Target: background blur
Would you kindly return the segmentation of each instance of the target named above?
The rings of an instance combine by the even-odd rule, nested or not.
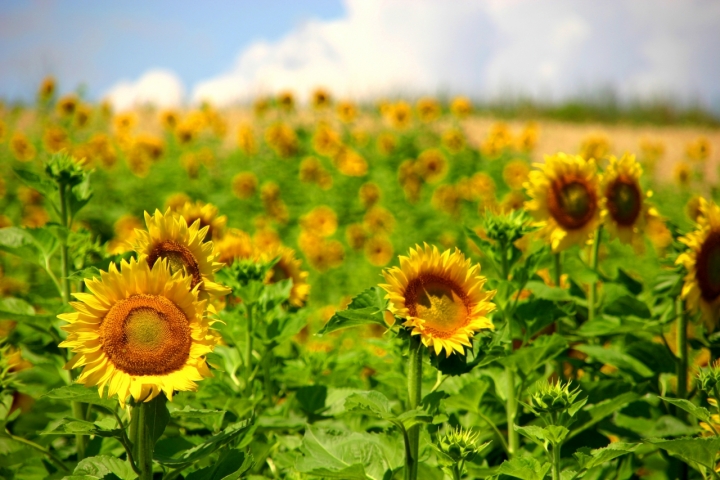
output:
[[[545,102],[565,101],[571,98],[602,98],[620,102],[664,100],[679,105],[696,105],[720,114],[720,2],[709,0],[622,0],[601,1],[553,0],[498,0],[454,1],[416,0],[206,1],[200,9],[197,2],[171,0],[110,2],[45,0],[2,1],[0,8],[0,97],[12,101],[32,101],[43,76],[55,75],[63,92],[79,89],[91,100],[109,99],[118,110],[149,101],[165,107],[207,100],[220,106],[291,88],[302,98],[321,85],[337,95],[359,100],[398,95],[464,95],[483,100],[528,98]]]

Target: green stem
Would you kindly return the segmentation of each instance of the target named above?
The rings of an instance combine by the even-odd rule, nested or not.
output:
[[[561,251],[553,254],[554,265],[553,272],[553,280],[556,287],[561,288],[561,276],[562,272],[561,261]]]
[[[508,452],[510,457],[512,457],[517,453],[519,446],[519,437],[518,433],[515,429],[515,421],[517,413],[517,404],[515,382],[515,372],[512,367],[508,367],[508,386],[506,407],[508,434]]]
[[[688,323],[688,318],[684,311],[684,302],[679,297],[676,301],[677,327],[677,353],[678,357],[677,370],[677,397],[684,400],[687,396],[687,383],[688,361],[687,331]]]
[[[591,260],[591,267],[593,271],[597,272],[599,257],[599,249],[602,237],[602,224],[596,231],[592,249]],[[588,321],[592,321],[595,317],[595,313],[597,294],[597,282],[593,281],[590,285],[588,296]]]
[[[423,347],[419,336],[412,336],[410,342],[408,368],[408,387],[409,409],[414,409],[419,407],[422,399],[422,367]],[[417,480],[418,469],[419,447],[420,425],[418,424],[408,428],[408,434],[410,446],[409,454],[406,458],[405,476],[406,480]]]
[[[148,426],[150,402],[140,402],[132,407],[132,414],[130,426],[130,437],[133,448],[133,453],[139,472],[139,480],[152,480],[152,455],[154,446],[151,432]]]
[[[553,445],[552,450],[552,476],[553,480],[561,480],[561,469],[560,471],[561,463],[561,445],[559,444],[557,445]]]
[[[245,334],[245,346],[243,360],[244,360],[246,369],[246,380],[248,380],[248,387],[249,385],[249,379],[252,372],[253,333],[253,304],[248,304],[246,308],[247,314],[247,322]]]

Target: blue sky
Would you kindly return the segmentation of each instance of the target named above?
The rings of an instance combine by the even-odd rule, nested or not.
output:
[[[255,96],[293,88],[301,98],[317,86],[327,87],[337,96],[366,99],[397,94],[465,94],[475,98],[530,96],[544,100],[557,100],[610,87],[624,99],[668,98],[688,102],[698,101],[720,112],[720,1],[713,0],[358,0],[168,1],[8,0],[0,3],[0,97],[31,99],[42,76],[54,73],[64,92],[86,83],[91,99],[108,98],[118,109],[149,101],[165,105],[207,100],[219,104],[247,101]]]
[[[122,79],[135,79],[151,68],[164,68],[175,72],[187,86],[221,72],[231,65],[241,50],[256,40],[273,41],[310,19],[330,19],[342,16],[344,8],[339,0],[296,0],[230,1],[206,0],[202,2],[186,0],[119,1],[59,0],[3,1],[0,5],[0,86],[0,96],[7,98],[32,98],[39,82],[45,74],[52,73],[58,77],[63,89],[73,90],[81,83],[87,84],[89,94],[97,96]]]

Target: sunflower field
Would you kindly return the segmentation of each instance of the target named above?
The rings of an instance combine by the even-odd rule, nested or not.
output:
[[[632,145],[601,126],[566,140],[556,135],[561,127],[541,120],[504,122],[478,115],[468,98],[381,101],[373,105],[340,100],[319,88],[305,106],[290,92],[257,100],[251,107],[160,110],[149,106],[119,113],[74,94],[59,96],[53,78],[44,80],[35,104],[0,108],[0,479],[346,479],[361,480],[526,479],[720,479],[720,211],[715,154],[720,145],[716,125],[630,136]]]

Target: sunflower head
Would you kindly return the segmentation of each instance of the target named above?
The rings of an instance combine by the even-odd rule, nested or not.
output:
[[[466,97],[455,97],[452,101],[450,106],[450,110],[454,116],[460,119],[465,118],[472,113],[472,104],[470,100]]]
[[[713,331],[717,329],[720,318],[720,206],[703,198],[700,203],[697,229],[680,238],[680,241],[689,247],[686,252],[678,256],[677,263],[683,265],[687,271],[682,292],[682,297],[687,300],[689,309],[700,310],[709,330]]]
[[[194,391],[197,387],[196,382],[211,375],[204,356],[213,350],[219,338],[210,329],[210,323],[204,316],[206,302],[198,299],[198,287],[191,289],[191,279],[179,272],[172,274],[165,260],[156,262],[152,267],[145,261],[132,259],[129,263],[123,260],[119,269],[113,264],[97,278],[85,282],[90,293],[73,294],[79,301],[71,303],[75,311],[58,316],[69,324],[61,327],[68,332],[68,338],[59,346],[71,349],[74,355],[64,368],[70,369],[84,367],[77,381],[89,387],[98,385],[101,396],[107,393],[108,398],[116,395],[123,406],[129,394],[137,401],[148,401],[163,392],[170,400],[175,391]]]
[[[308,272],[301,269],[302,263],[300,259],[296,258],[294,250],[284,246],[274,245],[269,248],[262,249],[256,252],[257,259],[262,262],[269,262],[274,259],[278,259],[277,263],[268,271],[264,280],[268,284],[276,283],[282,280],[292,279],[292,287],[290,292],[289,303],[294,306],[301,307],[305,302],[309,294],[310,286],[307,282]]]
[[[204,300],[228,294],[230,290],[214,281],[214,274],[224,265],[215,261],[217,255],[213,250],[213,242],[206,242],[205,237],[208,232],[208,227],[201,228],[199,220],[188,226],[184,217],[177,215],[173,215],[169,209],[164,214],[157,209],[153,215],[145,212],[146,231],[136,229],[136,238],[134,242],[134,249],[142,260],[152,267],[161,259],[166,261],[172,273],[180,273],[190,278],[190,288],[198,287],[200,300]]]
[[[356,105],[353,102],[345,100],[338,103],[337,108],[337,114],[340,120],[344,123],[350,123],[354,121],[357,116],[358,112]]]
[[[464,347],[471,347],[470,340],[477,331],[495,328],[487,315],[496,308],[490,301],[496,292],[482,290],[487,279],[479,275],[479,265],[474,265],[458,250],[440,253],[437,248],[426,244],[409,250],[409,256],[399,256],[400,266],[385,270],[383,274],[387,284],[380,285],[387,293],[390,311],[396,316],[404,319],[403,326],[410,330],[411,335],[420,335],[422,343],[438,354],[444,350],[448,356],[454,352],[464,355]]]
[[[581,244],[585,242],[596,228],[600,220],[600,210],[599,185],[595,162],[591,160],[587,161],[582,156],[573,156],[560,153],[546,157],[545,164],[536,165],[541,169],[530,173],[529,180],[525,185],[531,200],[525,203],[525,207],[542,225],[540,235],[548,240],[554,251],[561,251],[576,243]]]
[[[218,208],[212,204],[198,201],[194,202],[186,202],[181,206],[173,209],[175,213],[183,217],[189,226],[198,221],[200,222],[200,229],[208,228],[207,236],[212,239],[218,239],[223,236],[227,220],[225,215],[220,216]]]
[[[318,88],[313,91],[312,98],[312,104],[315,109],[323,109],[327,107],[331,104],[331,97],[329,93],[326,89],[322,88]]]

